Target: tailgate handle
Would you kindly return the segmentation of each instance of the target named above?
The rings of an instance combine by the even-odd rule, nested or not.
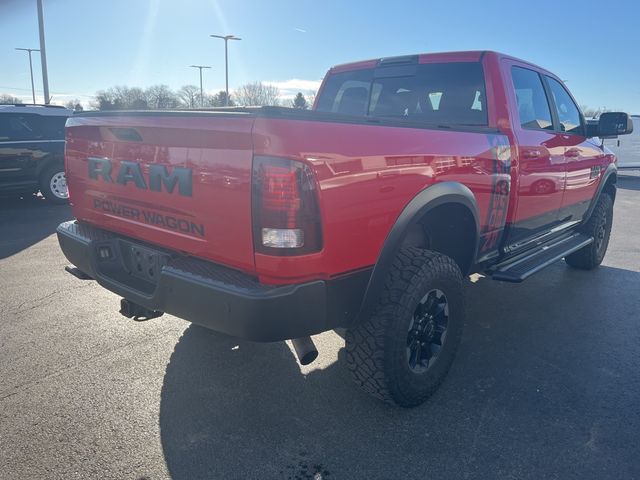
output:
[[[125,141],[134,141],[138,142],[142,141],[142,138],[136,129],[132,128],[109,128],[109,130],[118,140]]]

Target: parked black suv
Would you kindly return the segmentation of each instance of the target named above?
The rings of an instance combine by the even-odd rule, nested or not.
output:
[[[53,203],[66,203],[68,199],[68,191],[64,171],[64,128],[66,120],[73,112],[63,107],[50,105],[15,105],[0,105],[0,195],[29,194],[40,191],[47,200]]]

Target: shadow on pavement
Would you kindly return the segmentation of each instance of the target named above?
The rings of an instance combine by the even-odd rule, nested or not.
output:
[[[354,387],[340,361],[303,376],[289,348],[283,344],[256,344],[225,337],[194,325],[188,327],[176,346],[166,370],[161,397],[160,418],[161,439],[168,470],[174,479],[217,478],[524,478],[597,478],[605,471],[612,477],[640,477],[640,464],[635,461],[640,428],[640,416],[636,402],[640,393],[639,360],[637,355],[640,273],[604,266],[593,272],[576,271],[560,263],[522,284],[505,284],[483,279],[468,286],[468,319],[460,351],[449,375],[437,393],[420,408],[405,410],[381,404]]]
[[[41,196],[30,195],[20,198],[13,197],[7,198],[0,197],[0,229],[1,233],[0,240],[0,259],[9,257],[39,242],[55,232],[57,226],[62,222],[73,218],[70,207],[49,204]]]
[[[640,176],[636,176],[626,175],[624,173],[620,173],[618,177],[617,187],[623,189],[636,191],[640,191]]]

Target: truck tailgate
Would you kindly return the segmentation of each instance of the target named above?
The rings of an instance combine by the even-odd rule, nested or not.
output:
[[[227,112],[196,112],[110,113],[76,115],[67,120],[65,164],[73,211],[77,219],[127,236],[248,271],[254,270],[251,224],[251,171],[253,146],[251,134],[254,119],[251,114]]]

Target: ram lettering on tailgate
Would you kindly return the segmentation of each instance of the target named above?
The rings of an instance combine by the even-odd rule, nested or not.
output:
[[[178,195],[192,197],[192,172],[190,168],[174,167],[170,173],[164,165],[153,164],[149,166],[148,183],[145,178],[140,164],[132,161],[120,160],[117,174],[113,170],[113,163],[109,158],[88,157],[88,175],[90,179],[119,184],[124,186],[130,182],[140,189],[172,194],[177,189]],[[94,208],[116,216],[142,222],[171,230],[204,238],[205,234],[204,225],[185,219],[132,206],[109,200],[96,198],[93,203]]]
[[[140,164],[136,162],[123,160],[120,163],[116,178],[115,183],[122,185],[133,182],[137,188],[145,190],[147,189],[158,192],[162,191],[162,184],[168,193],[173,193],[177,183],[178,187],[178,194],[184,196],[192,196],[192,173],[191,169],[182,167],[174,167],[170,174],[164,165],[153,164],[149,166],[149,178],[148,185],[144,178]],[[96,180],[100,178],[104,181],[111,183],[115,181],[112,176],[113,165],[111,160],[107,158],[88,157],[88,172],[89,178]]]

